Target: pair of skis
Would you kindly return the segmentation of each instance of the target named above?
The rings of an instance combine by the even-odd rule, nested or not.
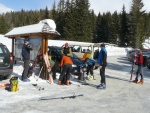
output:
[[[71,98],[75,99],[73,98],[79,97],[85,95],[81,93],[77,94],[73,93],[71,94],[66,94],[62,95],[50,96],[40,97],[39,100],[47,100],[60,99]]]
[[[135,49],[134,53],[132,66],[131,72],[130,81],[132,81],[132,78],[134,74],[134,70],[136,57],[136,53],[137,51]]]
[[[49,74],[49,81],[51,85],[53,82],[53,78],[51,74],[51,69],[48,57],[48,53],[46,52],[43,57],[46,65],[47,70]]]
[[[39,49],[36,57],[33,64],[33,68],[30,74],[28,70],[28,77],[32,76],[34,72],[34,70],[37,65],[38,59],[37,58],[40,54],[41,56],[41,46]]]

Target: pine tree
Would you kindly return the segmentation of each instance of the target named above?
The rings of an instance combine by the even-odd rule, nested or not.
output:
[[[129,33],[128,22],[127,15],[125,10],[125,6],[123,4],[122,14],[121,12],[120,19],[120,27],[119,40],[119,42],[120,40],[119,45],[124,47],[126,46],[129,46],[130,39],[129,38]]]
[[[96,25],[94,34],[93,38],[93,42],[96,42],[94,43],[99,42],[100,42],[99,37],[100,37],[100,33],[101,25],[102,17],[100,13],[99,13],[96,19]]]
[[[74,1],[71,1],[71,4],[69,0],[66,1],[65,16],[65,22],[63,26],[65,26],[63,28],[64,32],[64,36],[66,40],[75,40],[74,36],[75,37],[76,36],[75,31],[76,31],[75,26],[75,14],[74,10],[75,12],[74,7]]]
[[[4,16],[0,16],[0,34],[4,34],[7,33],[8,29],[8,26],[5,20]]]
[[[89,1],[87,0],[76,0],[76,5],[75,9],[76,13],[76,19],[75,17],[76,21],[76,31],[77,35],[76,36],[78,37],[75,37],[79,40],[77,41],[85,41],[83,42],[91,41],[92,39],[92,35],[91,28],[90,23],[91,25],[90,21],[90,17],[89,6]]]
[[[97,42],[109,42],[111,38],[112,33],[111,30],[111,26],[110,28],[111,24],[111,16],[110,12],[108,12],[105,14],[104,12],[100,20],[100,22],[98,22],[98,26],[96,27],[97,31],[95,32],[97,32],[96,39],[97,37]],[[99,20],[99,17],[98,18]]]
[[[91,20],[90,18],[91,22],[91,28],[92,32],[91,30],[92,34],[92,42],[94,42],[95,33],[96,25],[96,20],[97,18],[95,14],[94,15],[94,10],[92,10],[90,16]]]
[[[109,43],[118,44],[118,41],[117,43],[119,36],[119,27],[120,29],[119,24],[119,17],[117,13],[117,11],[115,11],[112,15],[111,25],[110,26],[111,32],[111,36],[109,40]]]
[[[54,21],[56,20],[57,16],[56,5],[54,1],[53,7],[51,11],[51,16]]]
[[[130,43],[131,41],[131,46],[136,48],[140,48],[142,47],[142,43],[144,38],[143,39],[144,35],[143,33],[144,31],[144,26],[143,15],[145,12],[146,11],[142,11],[142,9],[144,5],[142,1],[143,0],[132,0],[132,4],[130,14],[130,29],[132,32],[131,36],[131,40]]]
[[[47,5],[45,9],[44,19],[49,19],[49,11]]]

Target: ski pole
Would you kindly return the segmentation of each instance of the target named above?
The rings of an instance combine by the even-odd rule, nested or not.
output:
[[[37,79],[36,80],[37,82],[39,78],[43,68],[43,66],[42,66]]]

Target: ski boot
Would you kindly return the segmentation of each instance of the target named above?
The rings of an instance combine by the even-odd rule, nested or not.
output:
[[[136,83],[142,85],[144,84],[142,83],[144,83],[141,79],[140,82]]]
[[[137,83],[138,81],[138,79],[134,78],[136,79],[131,82]]]
[[[93,78],[93,75],[88,75],[87,78],[89,80],[93,80],[94,76]]]
[[[61,85],[61,81],[58,81],[57,85]]]
[[[70,85],[70,81],[68,79],[66,82],[67,87],[68,86]]]

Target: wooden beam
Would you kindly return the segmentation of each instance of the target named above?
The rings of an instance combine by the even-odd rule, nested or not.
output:
[[[45,38],[45,53],[48,52],[48,38]],[[47,70],[47,67],[46,69],[45,72],[46,70],[45,75],[45,79],[48,80],[49,78],[49,74]]]
[[[12,51],[13,60],[13,62],[15,58],[14,53],[14,40],[16,39],[12,38],[12,49],[11,53]]]
[[[45,51],[45,38],[42,37],[42,55],[44,55]]]
[[[12,52],[11,50],[13,57],[14,55],[14,40],[16,39],[12,38]]]
[[[30,37],[35,38],[33,37],[37,38],[37,36],[40,37],[46,37],[50,39],[54,38],[55,37],[60,36],[58,34],[48,33],[26,33],[28,34],[23,34],[9,35],[4,36],[12,39],[13,38],[23,38],[27,37],[32,38]]]
[[[42,55],[42,57],[41,61],[42,59],[42,63],[40,67],[41,69],[43,65],[43,69],[41,73],[41,78],[44,79],[45,73],[45,65],[43,61],[43,58],[45,46],[45,40],[42,36],[41,49]]]
[[[45,53],[48,52],[48,38],[46,38],[45,41]]]

